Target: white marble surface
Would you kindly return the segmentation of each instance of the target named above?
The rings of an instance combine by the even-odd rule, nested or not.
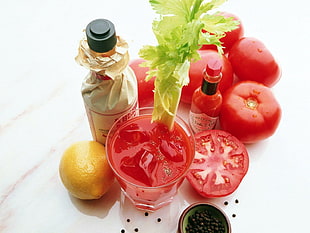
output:
[[[148,233],[154,232],[169,233],[175,224],[179,213],[175,212],[174,205],[178,205],[182,208],[188,203],[201,200],[189,187],[187,182],[184,183],[177,198],[168,211],[164,210],[146,217],[141,213],[134,212],[130,206],[121,209],[119,187],[116,183],[102,199],[95,201],[80,201],[70,196],[61,183],[58,172],[59,161],[65,148],[75,141],[92,139],[80,92],[80,85],[87,71],[75,63],[74,58],[77,52],[78,42],[87,23],[96,18],[107,18],[115,23],[118,33],[130,42],[132,58],[137,57],[137,52],[142,45],[152,43],[151,23],[154,15],[147,0],[100,0],[78,1],[68,0],[24,1],[23,0],[1,1],[0,14],[1,41],[0,46],[0,96],[0,233],[77,233],[81,232],[102,233],[119,233],[126,226],[126,232],[134,232],[134,228],[138,228],[139,232]],[[275,135],[264,141],[248,147],[251,161],[249,171],[238,190],[228,197],[209,201],[217,203],[230,217],[234,233],[293,232],[307,232],[310,203],[310,164],[309,139],[310,96],[309,47],[310,35],[308,27],[310,19],[306,0],[286,1],[253,1],[231,0],[220,9],[237,14],[245,25],[245,35],[257,37],[263,41],[279,61],[283,70],[282,80],[272,89],[284,109],[282,121]],[[159,223],[155,221],[159,216],[163,220]],[[223,206],[225,200],[229,201],[229,205]],[[131,218],[131,222],[127,223],[126,218]],[[238,204],[234,203],[235,198],[239,200]]]

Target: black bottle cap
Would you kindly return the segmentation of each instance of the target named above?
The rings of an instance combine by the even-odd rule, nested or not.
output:
[[[96,52],[100,53],[107,52],[114,48],[117,42],[116,34],[115,31],[114,24],[108,20],[104,19],[96,19],[91,22],[87,25],[86,30],[87,41],[90,48],[91,49]]]

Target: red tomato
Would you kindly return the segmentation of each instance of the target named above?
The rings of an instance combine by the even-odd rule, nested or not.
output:
[[[201,60],[198,61],[194,63],[191,63],[189,73],[190,83],[186,86],[184,86],[182,90],[181,101],[185,103],[191,103],[192,97],[193,94],[196,89],[201,86],[203,77],[203,72],[206,67],[208,60],[213,59],[221,59],[223,64],[222,65],[222,78],[219,85],[219,89],[221,93],[223,93],[232,85],[234,77],[232,67],[228,59],[224,56],[220,57],[220,56],[217,51],[211,50],[200,50],[199,52],[201,56]]]
[[[148,72],[150,68],[146,67],[142,67],[139,65],[145,61],[145,60],[140,58],[138,59],[134,59],[129,62],[129,65],[133,70],[135,74],[137,79],[138,89],[138,98],[139,106],[142,107],[146,106],[150,106],[153,104],[154,98],[154,91],[153,93],[154,87],[154,82],[155,78],[150,79],[149,81],[145,81],[146,76],[147,76],[146,72]]]
[[[208,198],[215,197],[220,197],[228,195],[235,191],[241,182],[248,170],[249,162],[249,157],[245,146],[238,139],[227,132],[220,130],[208,130],[195,134],[195,144],[196,152],[194,160],[187,175],[187,179],[195,190],[201,195]]]
[[[229,89],[224,95],[219,119],[221,128],[222,129],[231,133],[244,143],[254,143],[272,136],[278,127],[281,117],[281,109],[279,104],[272,93],[271,89],[259,83],[251,81],[244,81],[238,83]]]
[[[234,43],[240,39],[244,34],[244,28],[242,23],[240,19],[235,15],[231,13],[225,12],[220,12],[219,14],[224,16],[225,18],[232,17],[235,19],[233,20],[238,20],[240,23],[237,28],[229,32],[226,32],[224,37],[219,40],[221,41],[224,48],[224,53],[226,53],[230,50]],[[214,45],[203,45],[201,49],[205,50],[206,49],[210,49],[217,50],[217,47]]]
[[[240,80],[250,80],[254,81],[259,82],[269,87],[273,86],[277,83],[280,78],[281,74],[280,68],[278,64],[269,50],[265,46],[263,43],[255,38],[244,37],[237,41],[231,49],[228,57],[235,73]]]

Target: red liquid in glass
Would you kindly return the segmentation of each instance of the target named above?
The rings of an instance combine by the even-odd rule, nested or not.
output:
[[[151,123],[151,115],[142,115],[129,120],[119,127],[111,140],[112,160],[113,167],[119,175],[129,182],[140,186],[151,187],[164,185],[180,177],[188,167],[191,159],[186,156],[192,156],[190,145],[190,141],[188,137],[181,127],[181,126],[175,123],[173,130],[169,131],[166,125],[156,122]]]

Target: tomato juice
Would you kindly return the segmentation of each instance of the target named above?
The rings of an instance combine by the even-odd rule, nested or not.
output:
[[[130,200],[139,208],[154,210],[160,207],[171,200],[176,193],[179,186],[182,182],[190,166],[194,156],[194,141],[190,130],[186,131],[176,120],[173,129],[169,130],[167,126],[158,122],[151,122],[151,114],[137,116],[119,125],[112,130],[108,138],[107,152],[109,162],[120,184],[123,191]]]

